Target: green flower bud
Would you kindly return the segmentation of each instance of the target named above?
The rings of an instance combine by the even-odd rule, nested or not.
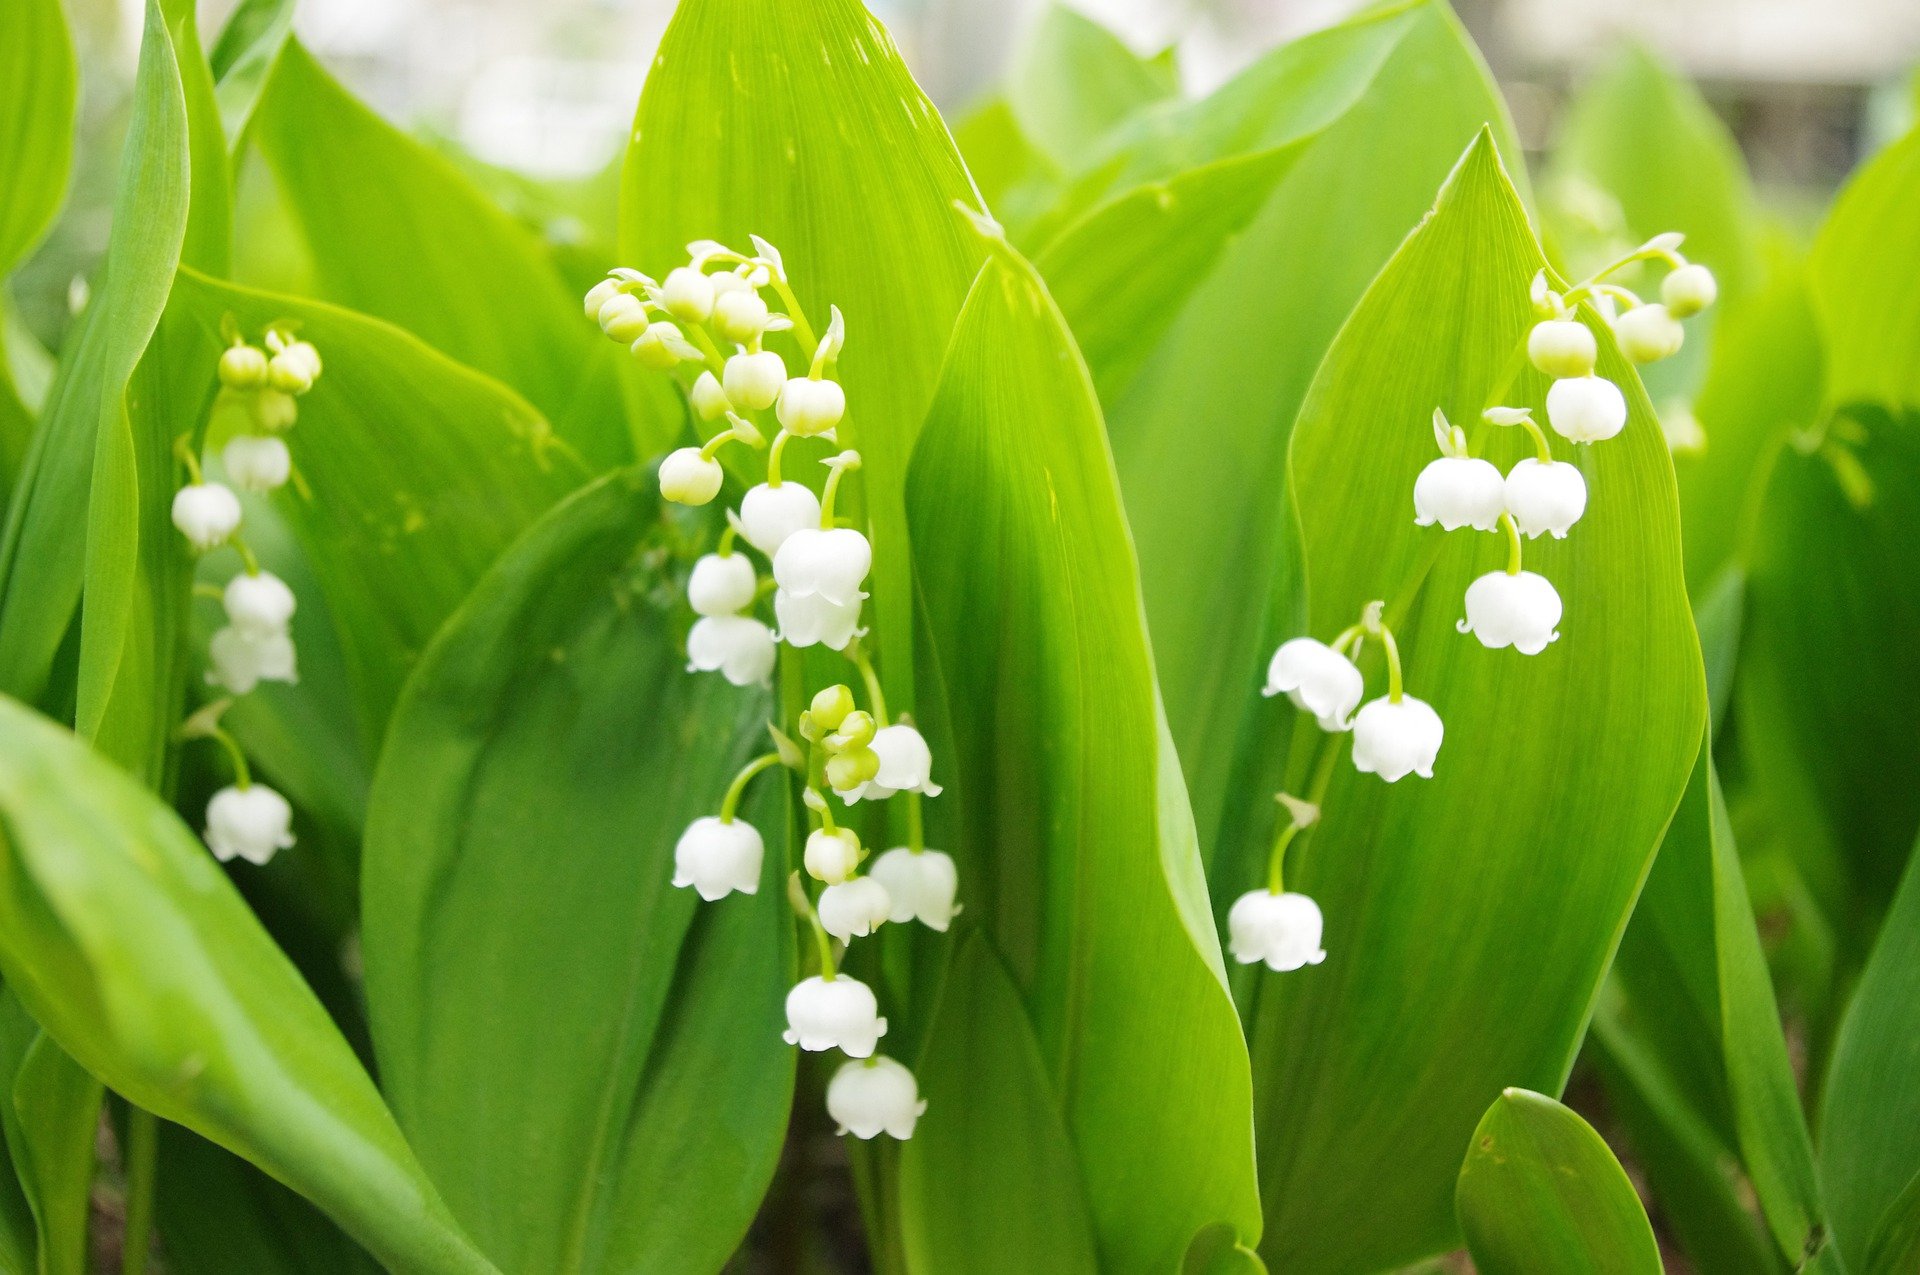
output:
[[[846,714],[836,731],[823,741],[831,751],[838,752],[865,748],[873,739],[877,731],[876,723],[870,714],[858,709]]]
[[[243,344],[230,347],[221,355],[218,367],[219,379],[224,387],[239,389],[253,389],[264,383],[269,373],[269,363],[265,354],[256,347]]]
[[[1555,378],[1585,377],[1593,372],[1597,355],[1597,348],[1593,333],[1576,319],[1550,319],[1537,323],[1530,331],[1527,344],[1530,361],[1540,370]]]
[[[1665,359],[1678,352],[1684,340],[1684,328],[1662,303],[1640,305],[1622,314],[1613,321],[1614,334],[1623,352],[1638,365]]]
[[[1691,263],[1671,271],[1662,282],[1661,295],[1669,313],[1676,318],[1686,318],[1698,313],[1712,305],[1717,297],[1717,284],[1710,270],[1703,265]]]
[[[288,394],[303,394],[309,390],[313,383],[309,365],[303,357],[296,355],[291,348],[275,355],[269,362],[267,369],[268,381],[272,388]]]
[[[599,311],[597,319],[606,336],[622,343],[631,343],[647,330],[650,320],[640,299],[629,293],[621,292],[608,299]]]
[[[699,448],[685,447],[672,452],[662,461],[659,471],[659,480],[663,497],[672,502],[692,506],[706,505],[718,494],[724,479],[724,472],[719,462],[702,455]]]
[[[836,684],[820,690],[812,699],[809,709],[813,723],[825,734],[839,730],[848,717],[856,711],[856,703],[850,688],[843,684]]]
[[[825,765],[825,773],[829,784],[837,791],[848,791],[856,788],[872,779],[878,774],[880,763],[879,753],[868,747],[859,747],[837,753],[828,759]]]
[[[264,388],[255,393],[253,406],[255,418],[261,430],[271,433],[281,432],[292,427],[297,419],[298,411],[296,402],[290,394],[274,388]]]

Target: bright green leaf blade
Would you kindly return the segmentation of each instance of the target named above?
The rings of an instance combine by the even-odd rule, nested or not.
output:
[[[1579,1115],[1548,1096],[1510,1087],[1493,1102],[1476,1128],[1458,1179],[1456,1202],[1468,1249],[1481,1275],[1583,1275],[1657,1275],[1663,1268],[1652,1228],[1628,1178],[1603,1140]]]
[[[612,475],[558,506],[503,557],[427,651],[394,717],[371,796],[363,886],[366,975],[383,1082],[406,1129],[457,1213],[504,1269],[538,1275],[601,1270],[717,1271],[745,1232],[780,1154],[792,1084],[793,1053],[779,1038],[793,960],[779,837],[773,840],[759,894],[706,905],[670,883],[674,842],[751,753],[765,749],[766,697],[688,672],[668,614],[648,595],[659,580],[634,558],[660,508],[652,475],[633,469]],[[474,1095],[510,1093],[512,1102],[475,1104]]]
[[[85,1067],[139,1106],[200,1132],[251,1159],[320,1204],[392,1267],[425,1272],[487,1272],[492,1269],[456,1228],[351,1050],[196,837],[146,791],[57,726],[10,701],[0,701],[0,969],[29,1012]]]
[[[242,0],[228,19],[210,53],[210,65],[215,78],[218,109],[229,140],[237,148],[248,128],[281,52],[292,33],[294,0]]]
[[[596,473],[635,454],[664,449],[681,429],[682,412],[656,380],[629,440],[619,381],[619,354],[586,318],[529,232],[489,201],[444,157],[390,125],[353,97],[296,42],[286,43],[254,120],[253,134],[303,229],[325,297],[401,326],[451,357],[508,383],[542,411]]]
[[[1810,276],[1814,302],[1827,341],[1827,403],[1836,407],[1864,401],[1920,409],[1920,362],[1913,357],[1920,344],[1920,292],[1911,285],[1916,265],[1920,265],[1920,130],[1885,149],[1855,175],[1839,197],[1814,246]]]
[[[1137,55],[1107,28],[1056,0],[1047,4],[1013,60],[1006,86],[1007,101],[1020,128],[1061,170],[1076,171],[1094,154],[1101,139],[1135,113],[1177,95],[1178,85],[1171,68]]]
[[[1051,1095],[1052,1081],[1016,987],[978,932],[966,941],[943,985],[941,1012],[927,1041],[918,1075],[928,1109],[901,1153],[900,1172],[908,1262],[913,1270],[932,1273],[1030,1269],[1061,1273],[1098,1271],[1099,1265],[1075,1150]]]
[[[0,83],[8,87],[0,99],[0,173],[7,175],[0,193],[0,279],[4,279],[40,239],[53,220],[63,200],[71,164],[77,91],[77,66],[73,46],[59,0],[13,0],[0,11]]]
[[[1060,171],[1024,133],[1004,97],[995,97],[979,105],[955,125],[952,134],[985,202],[1008,226],[1021,227],[1040,217],[1048,205],[1059,197]]]
[[[1031,269],[1002,246],[969,293],[912,469],[909,496],[918,584],[945,712],[934,733],[953,738],[954,782],[930,814],[958,859],[967,910],[960,919],[986,936],[1018,988],[1074,1150],[1103,1270],[1169,1270],[1199,1231],[1224,1220],[1250,1244],[1261,1230],[1253,1183],[1245,1054],[1223,979],[1185,797],[1162,724],[1127,533],[1093,391],[1062,318]],[[1025,1157],[1023,1146],[1003,1143],[938,1174],[945,1183],[999,1174],[997,1157]],[[1012,1101],[981,1091],[972,1102]]]
[[[0,1172],[16,1175],[30,1213],[28,1240],[29,1263],[18,1271],[38,1270],[39,1275],[84,1275],[92,1268],[87,1245],[96,1140],[103,1092],[100,1084],[47,1037],[10,992],[0,993],[0,1125],[12,1165],[0,1165]]]
[[[1840,1028],[1822,1093],[1820,1150],[1822,1173],[1834,1234],[1850,1268],[1863,1271],[1908,1269],[1893,1263],[1901,1250],[1912,1251],[1920,1212],[1920,1192],[1908,1188],[1920,1172],[1920,1099],[1912,1080],[1920,1066],[1920,867],[1909,866]]]
[[[1506,564],[1506,546],[1492,537],[1415,527],[1410,491],[1435,453],[1431,419],[1436,406],[1471,429],[1488,401],[1541,408],[1546,382],[1529,368],[1512,384],[1531,319],[1527,285],[1542,261],[1520,203],[1486,134],[1464,156],[1433,211],[1367,292],[1322,365],[1293,434],[1292,486],[1304,537],[1310,633],[1326,639],[1355,621],[1370,600],[1386,599],[1407,669],[1407,693],[1431,702],[1447,728],[1434,779],[1387,784],[1336,760],[1323,812],[1288,880],[1320,902],[1326,918],[1326,964],[1294,974],[1258,976],[1245,1005],[1254,1060],[1270,1265],[1278,1269],[1348,1270],[1407,1261],[1444,1247],[1454,1236],[1449,1194],[1460,1145],[1490,1098],[1512,1082],[1552,1091],[1563,1083],[1591,1004],[1648,862],[1681,795],[1705,724],[1704,680],[1682,582],[1677,511],[1665,443],[1630,369],[1602,331],[1600,372],[1624,386],[1631,414],[1622,436],[1591,448],[1555,447],[1581,467],[1594,499],[1568,539],[1529,541],[1525,564],[1554,583],[1566,607],[1559,639],[1536,657],[1489,650],[1455,630],[1468,582]],[[1516,430],[1476,429],[1489,459],[1508,464],[1525,450]],[[1264,879],[1264,854],[1254,853],[1221,893],[1226,898]],[[1306,792],[1306,756],[1291,766],[1289,791]],[[1269,791],[1252,789],[1238,800],[1271,812]],[[1357,1231],[1349,1220],[1364,1211],[1379,1222]]]
[[[262,331],[271,322],[293,318],[326,359],[326,372],[300,401],[300,418],[288,441],[295,463],[312,493],[310,501],[288,487],[275,497],[319,578],[346,652],[366,753],[372,757],[399,689],[427,642],[507,544],[540,513],[585,476],[571,457],[556,445],[546,421],[506,387],[450,360],[394,327],[336,307],[228,286],[183,270],[176,297],[209,334],[229,314],[248,332]]]
[[[870,610],[889,702],[901,710],[912,705],[911,587],[902,496],[908,459],[931,397],[948,334],[982,254],[953,205],[975,206],[977,196],[938,113],[909,74],[886,31],[857,0],[688,0],[677,8],[643,92],[624,171],[621,216],[622,263],[658,275],[686,260],[687,243],[714,238],[744,250],[755,233],[779,248],[802,305],[821,329],[829,302],[845,314],[848,341],[837,368],[851,406],[837,435],[864,455],[859,483],[875,553]]]
[[[1920,1172],[1916,1172],[1899,1196],[1887,1208],[1881,1218],[1867,1256],[1866,1271],[1871,1275],[1894,1275],[1920,1267]]]

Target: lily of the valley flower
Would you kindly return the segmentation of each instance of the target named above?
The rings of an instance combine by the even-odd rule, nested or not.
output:
[[[675,317],[691,323],[703,323],[708,319],[715,300],[715,290],[712,280],[699,270],[687,265],[670,271],[662,282],[660,302]]]
[[[843,605],[819,594],[802,597],[779,590],[774,599],[780,641],[797,648],[819,645],[835,650],[843,650],[860,633],[859,624],[860,606],[858,600]]]
[[[852,789],[839,792],[848,805],[863,800],[883,800],[899,792],[912,791],[928,796],[937,796],[943,789],[930,779],[932,760],[930,747],[918,730],[910,725],[896,724],[879,729],[869,745],[878,758],[878,769],[872,778]]]
[[[716,276],[716,285],[723,277],[739,280],[737,285],[722,285],[714,303],[712,315],[713,325],[722,337],[729,341],[744,344],[756,339],[767,327],[770,315],[768,306],[755,290],[737,276]]]
[[[742,501],[739,513],[741,533],[752,546],[772,558],[794,532],[818,526],[821,514],[819,497],[802,482],[786,481],[777,485],[759,484],[748,490]]]
[[[639,298],[628,292],[617,291],[603,302],[595,317],[605,336],[623,344],[628,344],[639,338],[647,329],[651,321],[644,304]]]
[[[1634,307],[1614,319],[1612,325],[1615,336],[1623,352],[1636,363],[1644,364],[1662,360],[1678,352],[1684,343],[1685,329],[1664,304],[1654,303]]]
[[[837,382],[826,379],[813,380],[803,376],[789,379],[780,393],[776,416],[781,426],[790,433],[802,437],[818,436],[834,428],[844,416],[846,405],[845,391]]]
[[[630,345],[630,353],[642,366],[657,370],[671,369],[681,361],[700,358],[699,352],[686,337],[678,325],[661,319],[651,323],[634,338]]]
[[[898,847],[881,854],[871,866],[868,875],[885,886],[891,901],[890,922],[901,923],[916,920],[939,932],[946,932],[959,909],[955,901],[957,890],[957,874],[954,862],[948,854],[934,850],[915,851],[906,847]]]
[[[706,505],[717,495],[724,481],[724,470],[718,461],[702,454],[701,448],[683,447],[668,454],[660,464],[659,477],[662,496],[672,502],[690,506]]]
[[[1695,263],[1691,263],[1672,270],[1662,282],[1661,295],[1668,312],[1676,319],[1691,317],[1712,305],[1717,297],[1717,282],[1708,267]]]
[[[1530,538],[1549,533],[1555,538],[1563,538],[1584,513],[1588,494],[1584,477],[1578,467],[1566,462],[1540,460],[1529,457],[1516,463],[1505,478],[1504,497],[1506,507],[1521,532]]]
[[[1494,530],[1503,511],[1501,474],[1489,461],[1468,456],[1465,432],[1451,426],[1437,408],[1433,420],[1434,435],[1443,455],[1426,465],[1416,479],[1413,491],[1416,525],[1425,526],[1438,522],[1448,532],[1467,525],[1480,530]]]
[[[253,637],[230,624],[215,632],[209,642],[209,669],[205,676],[208,684],[219,686],[235,695],[248,695],[262,680],[292,684],[298,681],[295,646],[285,630]]]
[[[1616,436],[1624,427],[1627,417],[1627,406],[1621,390],[1611,381],[1592,375],[1556,380],[1549,389],[1545,400],[1550,425],[1560,435],[1576,443],[1602,441]]]
[[[257,865],[265,865],[278,850],[290,848],[296,841],[291,831],[292,810],[285,798],[264,784],[255,782],[245,785],[222,788],[210,799],[206,816],[205,841],[216,858],[224,862],[238,858]]]
[[[218,376],[223,386],[244,390],[256,389],[265,384],[269,373],[269,361],[265,352],[254,346],[242,343],[231,346],[221,354],[218,364]]]
[[[1283,642],[1272,657],[1263,694],[1269,697],[1285,692],[1296,706],[1314,714],[1323,729],[1343,732],[1351,727],[1350,717],[1364,695],[1364,680],[1359,670],[1347,656],[1308,636]]]
[[[215,482],[199,482],[178,489],[171,506],[171,517],[174,524],[197,552],[206,552],[226,542],[238,528],[242,519],[242,510],[238,497],[226,485]]]
[[[232,627],[249,639],[261,639],[285,632],[296,607],[296,600],[292,590],[278,577],[269,572],[241,572],[232,578],[222,592],[223,605]]]
[[[727,359],[723,367],[722,386],[728,399],[735,404],[751,410],[762,410],[774,405],[787,381],[786,367],[780,355],[774,351],[761,351],[756,353],[740,352]]]
[[[1590,375],[1593,371],[1597,356],[1597,346],[1593,334],[1583,323],[1571,318],[1541,320],[1530,330],[1527,345],[1529,360],[1541,371],[1556,378],[1575,378]]]
[[[1396,701],[1386,695],[1365,704],[1354,718],[1353,762],[1360,772],[1377,774],[1385,782],[1396,782],[1410,773],[1429,779],[1445,732],[1440,718],[1428,703],[1409,695]]]
[[[274,436],[237,435],[227,442],[222,451],[222,462],[228,478],[240,489],[255,492],[266,492],[278,489],[287,482],[291,474],[291,456],[286,441]]]
[[[1296,892],[1276,893],[1263,889],[1243,894],[1229,910],[1228,925],[1231,951],[1236,960],[1244,964],[1262,962],[1275,971],[1286,972],[1321,963],[1327,955],[1321,946],[1323,921],[1319,907],[1310,897]]]
[[[856,871],[862,856],[862,849],[857,835],[847,828],[828,829],[820,828],[810,834],[804,848],[803,863],[809,875],[829,885],[839,884],[850,879]]]
[[[689,629],[687,643],[690,671],[720,671],[731,684],[742,687],[765,684],[770,678],[777,656],[773,634],[765,624],[749,616],[726,614],[704,616]]]
[[[868,985],[841,973],[830,980],[820,976],[809,977],[791,989],[785,1001],[789,1027],[782,1038],[809,1052],[838,1048],[856,1060],[870,1056],[887,1029],[887,1020],[878,1015],[877,999]]]
[[[870,876],[855,876],[845,881],[827,886],[820,894],[817,904],[818,915],[822,926],[828,933],[846,943],[855,937],[868,935],[889,919],[893,908],[889,892],[883,884]]]
[[[719,381],[710,370],[701,372],[690,392],[690,401],[697,415],[704,421],[712,421],[723,417],[733,406]]]
[[[780,589],[795,598],[819,596],[842,606],[860,601],[866,595],[859,590],[872,565],[872,549],[864,534],[851,528],[813,528],[798,529],[781,544],[773,559],[773,575]]]
[[[689,577],[687,589],[689,604],[698,615],[709,617],[732,615],[745,611],[754,601],[758,583],[752,563],[744,553],[705,554],[695,564]]]
[[[919,1098],[915,1077],[907,1067],[884,1055],[843,1063],[829,1083],[826,1096],[827,1113],[837,1122],[839,1135],[850,1134],[867,1141],[883,1132],[898,1140],[910,1139],[919,1117],[926,1111],[927,1102]]]
[[[703,900],[714,901],[734,891],[751,895],[758,891],[765,845],[758,830],[744,820],[709,816],[696,819],[682,834],[675,847],[675,872],[671,883],[677,887],[693,887]]]
[[[1465,596],[1466,617],[1456,625],[1461,633],[1472,633],[1484,646],[1496,650],[1510,645],[1523,654],[1537,654],[1559,636],[1556,627],[1562,616],[1562,603],[1552,584],[1539,574],[1525,570],[1513,573],[1498,571],[1481,576],[1468,587]]]

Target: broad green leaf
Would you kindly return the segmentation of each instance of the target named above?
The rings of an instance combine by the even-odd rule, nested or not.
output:
[[[1062,170],[1077,171],[1090,157],[1103,137],[1137,111],[1177,95],[1177,78],[1169,65],[1140,57],[1104,26],[1055,0],[1049,0],[1014,57],[1007,81],[1006,98],[1019,128]]]
[[[1010,227],[1021,227],[1039,218],[1050,203],[1059,197],[1060,170],[1023,131],[1005,97],[993,97],[975,108],[953,127],[954,139],[987,206]]]
[[[408,1271],[485,1273],[492,1269],[450,1219],[370,1080],[317,1001],[264,932],[197,837],[143,788],[55,725],[9,700],[0,702],[0,968],[14,993],[54,1039],[92,1073],[136,1104],[244,1155],[321,1205],[390,1266]]]
[[[1850,1269],[1870,1272],[1910,1270],[1920,1219],[1920,1190],[1911,1185],[1920,1177],[1920,1100],[1912,1081],[1920,1062],[1920,868],[1909,866],[1840,1029],[1822,1093],[1820,1149],[1822,1180],[1830,1207],[1833,1233]]]
[[[1206,856],[1239,840],[1228,798],[1242,767],[1272,751],[1261,743],[1257,670],[1299,603],[1299,582],[1282,474],[1289,430],[1321,355],[1366,285],[1425,209],[1453,162],[1486,122],[1508,136],[1503,107],[1476,53],[1444,4],[1419,2],[1382,9],[1276,50],[1216,94],[1169,117],[1133,151],[1118,189],[1147,188],[1083,222],[1039,261],[1088,352],[1107,418],[1141,564],[1150,628],[1173,733],[1189,781]],[[1164,310],[1128,342],[1103,341],[1110,288],[1100,281],[1126,255],[1142,288],[1164,289]],[[1287,164],[1249,221],[1234,201],[1257,198],[1263,163]],[[1203,195],[1187,209],[1152,215],[1162,191]],[[1157,263],[1192,259],[1193,277],[1182,278]],[[1238,156],[1246,167],[1200,169]],[[1218,183],[1246,183],[1227,196]],[[1287,147],[1269,161],[1254,156]]]
[[[955,853],[966,898],[960,925],[988,943],[1017,990],[1072,1149],[1102,1271],[1165,1271],[1177,1265],[1198,1233],[1224,1221],[1249,1245],[1259,1236],[1244,1048],[1224,981],[1189,812],[1159,708],[1127,530],[1091,382],[1060,316],[1034,272],[1002,244],[969,293],[912,468],[908,503],[929,657],[922,701],[938,738],[952,738],[952,784],[930,811],[936,842]],[[1018,1180],[1026,1143],[967,1141],[968,1106],[1024,1101],[981,1087],[928,1112],[920,1184]],[[946,1022],[964,1003],[943,1003],[930,1034],[935,1041],[962,1030]],[[1058,1203],[1003,1198],[1007,1212],[1029,1206],[1055,1218]],[[924,1200],[907,1212],[928,1222],[940,1215]]]
[[[348,93],[297,41],[287,41],[253,120],[253,137],[275,174],[304,233],[325,298],[401,326],[447,355],[509,384],[542,411],[595,473],[641,451],[665,450],[681,429],[682,412],[655,380],[629,439],[620,385],[620,354],[583,314],[530,233],[487,199],[443,156],[391,126]]]
[[[1910,283],[1920,258],[1920,131],[1914,131],[1882,152],[1853,177],[1837,200],[1814,246],[1809,276],[1814,304],[1826,340],[1828,404],[1838,408],[1863,401],[1920,410],[1920,364],[1913,356],[1920,343],[1920,304]]]
[[[785,903],[783,838],[774,835],[759,893],[707,905],[669,883],[677,834],[715,801],[738,764],[765,748],[766,696],[687,674],[680,642],[636,553],[660,512],[652,474],[632,469],[611,475],[559,506],[512,547],[442,630],[409,683],[384,746],[371,800],[363,881],[367,983],[383,1083],[405,1128],[455,1211],[505,1271],[544,1275],[603,1270],[717,1271],[745,1233],[780,1154],[792,1086],[793,1053],[781,1040],[783,996],[792,979],[792,920]]]
[[[429,640],[505,546],[546,507],[585,477],[575,460],[556,444],[546,420],[506,387],[454,362],[390,325],[332,306],[233,287],[183,269],[177,288],[177,301],[211,335],[229,314],[248,333],[292,319],[326,359],[326,372],[304,398],[288,444],[312,498],[285,487],[276,498],[318,577],[345,650],[366,754],[372,757],[403,681]]]
[[[19,1271],[36,1270],[39,1275],[86,1275],[91,1263],[87,1247],[95,1148],[102,1094],[101,1085],[42,1032],[14,995],[0,992],[0,1127],[12,1165],[0,1164],[0,1172],[16,1175],[31,1214],[28,1264]]]
[[[1461,1146],[1486,1104],[1512,1083],[1552,1092],[1562,1085],[1597,989],[1652,854],[1684,789],[1705,722],[1704,679],[1682,582],[1676,500],[1665,444],[1631,369],[1600,331],[1600,373],[1622,385],[1631,411],[1624,433],[1600,446],[1554,449],[1581,467],[1594,498],[1568,539],[1530,541],[1525,564],[1554,583],[1566,607],[1558,640],[1536,657],[1489,650],[1455,630],[1468,582],[1505,564],[1507,547],[1494,537],[1415,527],[1410,495],[1416,475],[1436,455],[1431,420],[1436,407],[1469,430],[1479,451],[1501,466],[1524,454],[1519,432],[1477,423],[1489,402],[1541,408],[1547,385],[1520,353],[1531,319],[1527,284],[1543,263],[1520,202],[1485,133],[1462,159],[1432,212],[1369,289],[1324,361],[1292,434],[1291,486],[1304,544],[1308,615],[1301,631],[1327,638],[1354,622],[1370,600],[1386,600],[1406,665],[1406,691],[1431,703],[1447,727],[1434,778],[1387,785],[1338,759],[1347,736],[1334,736],[1322,818],[1296,850],[1288,881],[1320,902],[1326,918],[1325,964],[1288,975],[1254,975],[1247,997],[1270,1267],[1292,1270],[1369,1270],[1441,1250],[1454,1236],[1450,1189]],[[1224,900],[1263,881],[1271,815],[1218,890]],[[1288,791],[1306,795],[1310,749],[1289,760]],[[1270,789],[1248,787],[1238,801],[1271,812]]]
[[[912,705],[912,598],[903,493],[909,455],[933,390],[950,328],[982,253],[953,211],[955,200],[972,206],[978,198],[940,116],[907,71],[884,27],[856,0],[689,0],[678,6],[643,91],[624,171],[621,213],[622,263],[659,276],[685,259],[689,241],[713,238],[745,250],[753,233],[778,247],[800,300],[819,329],[831,303],[844,313],[848,340],[838,366],[851,405],[838,437],[864,455],[858,487],[875,552],[870,609],[888,700],[899,710]]]
[[[1475,1269],[1485,1275],[1581,1275],[1645,1275],[1663,1270],[1652,1228],[1627,1176],[1601,1137],[1576,1113],[1551,1098],[1524,1089],[1508,1088],[1490,1105],[1475,1131],[1458,1175],[1456,1206]]]
[[[1098,1271],[1099,1263],[1074,1147],[1051,1093],[1053,1082],[1016,987],[979,933],[966,940],[942,988],[942,1010],[926,1045],[918,1076],[929,1111],[901,1152],[900,1169],[907,1262],[916,1273],[1027,1269],[1061,1273]]]
[[[243,0],[230,14],[210,54],[210,66],[216,81],[217,108],[229,139],[237,148],[246,133],[281,52],[291,36],[294,0]]]

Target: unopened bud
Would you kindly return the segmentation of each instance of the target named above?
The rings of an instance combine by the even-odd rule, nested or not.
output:
[[[864,748],[872,741],[877,731],[877,725],[870,714],[861,710],[855,710],[846,714],[833,734],[829,735],[824,742],[830,750],[837,752]]]
[[[1661,297],[1667,309],[1674,318],[1687,318],[1704,310],[1713,304],[1717,297],[1717,283],[1711,271],[1704,265],[1692,263],[1671,271],[1662,282]]]
[[[836,732],[857,707],[851,689],[843,684],[834,684],[816,693],[811,702],[809,709],[814,725],[824,733]]]
[[[723,483],[724,473],[719,462],[703,455],[698,447],[684,447],[670,453],[661,463],[659,475],[662,496],[671,502],[692,506],[706,505],[717,495]]]
[[[220,357],[218,368],[219,378],[223,386],[236,389],[253,389],[264,383],[269,373],[269,363],[265,354],[255,346],[241,344],[230,347]]]
[[[840,752],[829,758],[824,766],[828,783],[837,791],[848,791],[856,788],[877,776],[880,765],[879,753],[869,747],[859,747]]]

